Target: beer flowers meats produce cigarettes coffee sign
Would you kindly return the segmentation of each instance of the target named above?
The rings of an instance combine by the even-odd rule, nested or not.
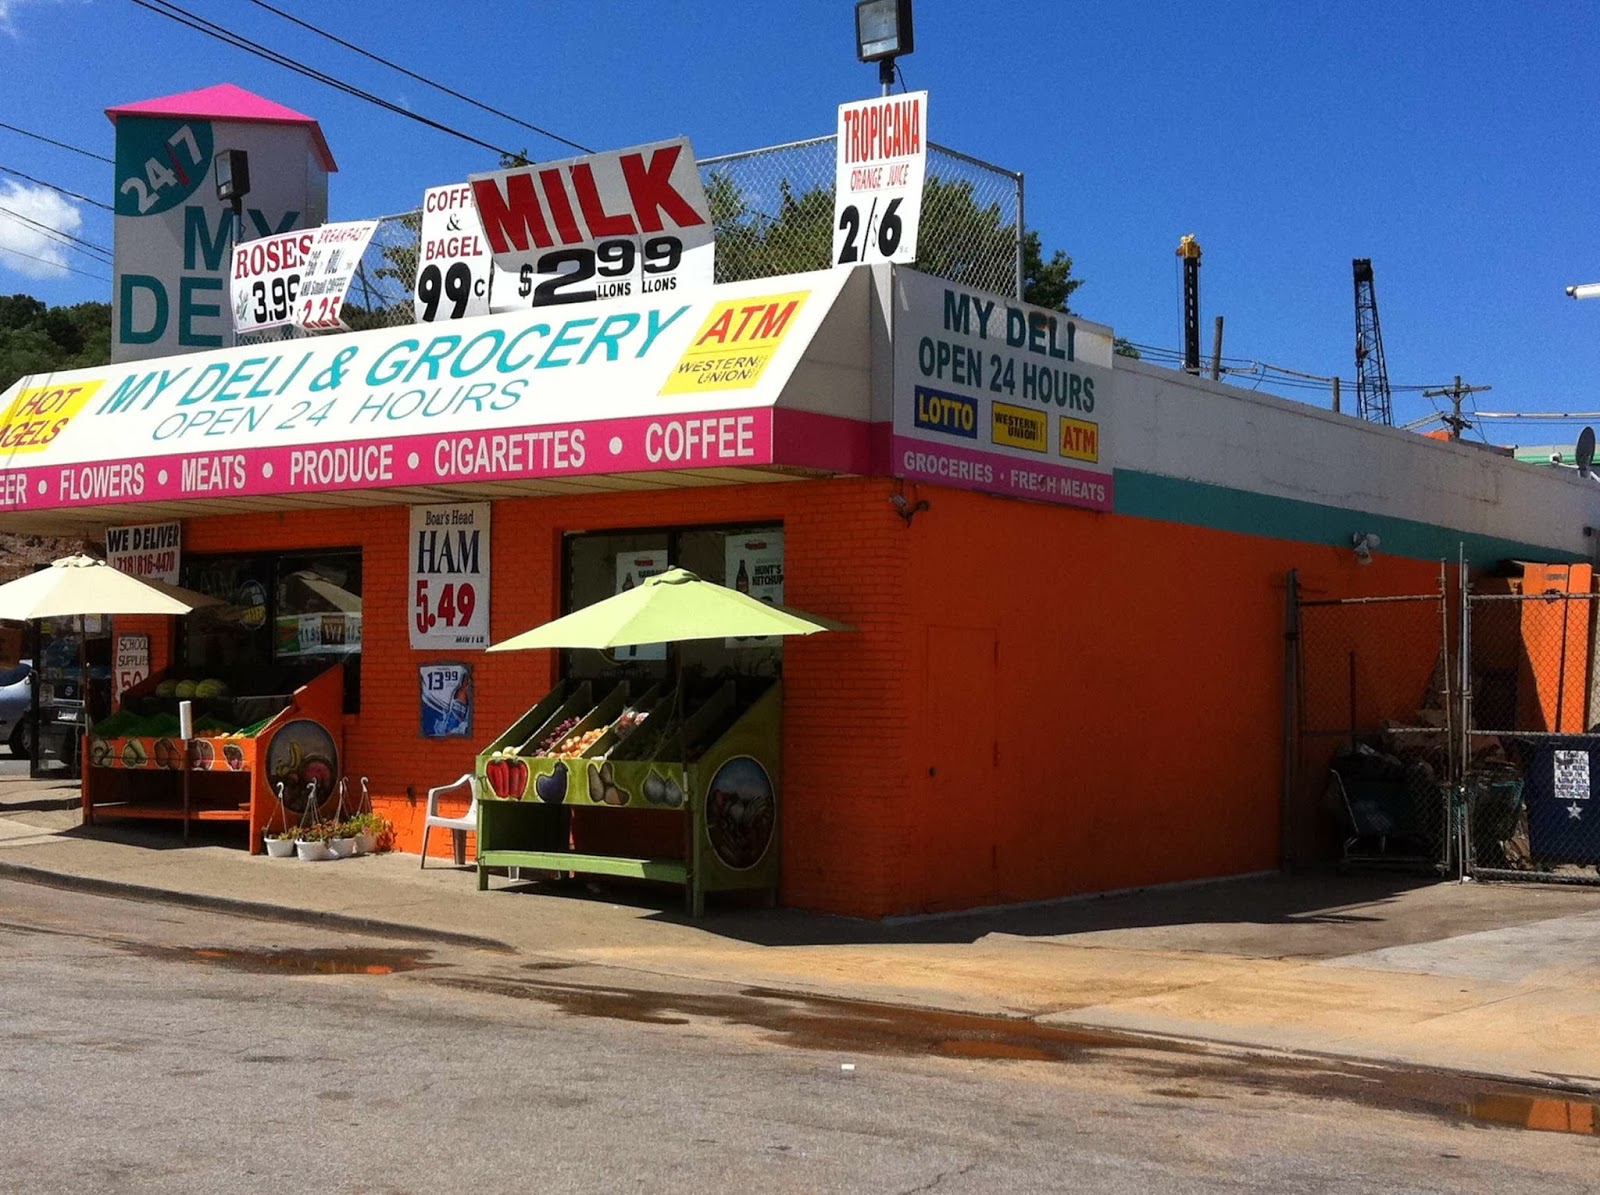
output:
[[[492,310],[507,311],[557,304],[661,297],[710,286],[714,280],[714,233],[709,208],[687,137],[627,149],[470,176],[477,212],[497,269],[491,296]]]
[[[241,495],[271,495],[772,463],[772,407],[844,284],[847,271],[823,272],[698,290],[492,315],[456,324],[413,326],[235,348],[23,379],[0,397],[0,512]]]

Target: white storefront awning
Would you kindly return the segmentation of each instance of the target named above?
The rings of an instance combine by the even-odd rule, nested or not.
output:
[[[291,340],[24,378],[0,397],[0,521],[13,530],[72,531],[117,522],[300,507],[361,505],[744,482],[865,469],[871,383],[870,272],[864,268],[764,279],[632,302],[555,306],[452,322]]]

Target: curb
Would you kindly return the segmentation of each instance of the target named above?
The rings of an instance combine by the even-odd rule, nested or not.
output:
[[[508,954],[520,953],[515,947],[498,939],[450,930],[437,930],[347,914],[310,910],[81,876],[0,860],[0,878],[64,890],[151,903],[161,903],[262,920],[339,929],[380,937],[425,941]]]

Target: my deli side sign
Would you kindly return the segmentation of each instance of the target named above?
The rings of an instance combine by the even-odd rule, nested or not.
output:
[[[710,286],[714,281],[714,229],[689,139],[679,138],[625,149],[469,176],[476,212],[496,267],[490,290],[490,309],[499,312],[551,305],[656,296]]]
[[[41,509],[217,496],[275,494],[771,463],[772,406],[845,281],[844,271],[719,286],[664,303],[615,301],[487,316],[468,325],[378,329],[331,338],[285,341],[22,379],[0,398],[0,510]]]

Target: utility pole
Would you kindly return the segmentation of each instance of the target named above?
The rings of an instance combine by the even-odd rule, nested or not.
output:
[[[1474,426],[1471,422],[1462,417],[1461,412],[1462,401],[1467,395],[1491,390],[1493,386],[1464,386],[1460,375],[1456,375],[1452,387],[1423,390],[1423,397],[1450,397],[1453,404],[1453,413],[1449,416],[1444,416],[1443,421],[1450,429],[1450,440],[1460,440],[1462,430]]]

